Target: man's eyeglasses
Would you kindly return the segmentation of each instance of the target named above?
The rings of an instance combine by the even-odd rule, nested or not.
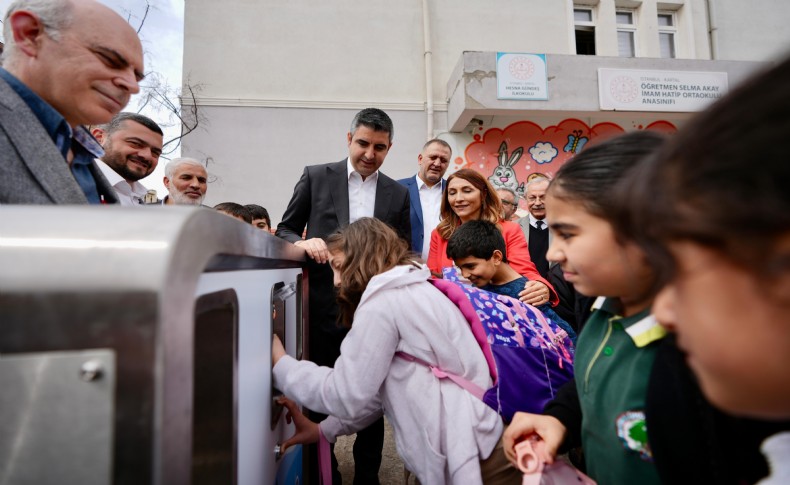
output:
[[[514,206],[514,208],[517,204],[516,203],[504,200],[501,200],[502,204],[510,206]]]

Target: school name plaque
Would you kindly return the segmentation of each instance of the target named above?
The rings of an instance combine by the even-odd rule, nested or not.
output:
[[[546,58],[545,54],[516,53],[509,53],[497,52],[497,98],[513,100],[548,100],[548,82]]]
[[[726,72],[655,71],[598,68],[599,98],[600,110],[664,112],[693,112],[701,110],[728,92],[728,77]]]

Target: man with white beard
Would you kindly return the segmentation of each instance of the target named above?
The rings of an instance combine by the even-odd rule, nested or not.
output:
[[[207,172],[204,166],[198,161],[194,159],[185,157],[173,159],[165,167],[165,175],[163,181],[169,193],[161,202],[164,206],[173,204],[182,205],[201,205],[207,190]]]

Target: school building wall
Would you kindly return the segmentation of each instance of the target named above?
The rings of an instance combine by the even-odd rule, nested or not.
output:
[[[183,141],[182,154],[206,161],[212,177],[207,196],[208,205],[224,201],[261,204],[269,209],[275,225],[280,219],[305,165],[338,161],[347,155],[346,136],[352,116],[360,109],[374,105],[387,111],[395,122],[394,144],[381,170],[395,179],[415,174],[419,149],[429,135],[448,139],[454,147],[452,170],[468,165],[487,173],[496,138],[519,132],[510,149],[524,145],[524,157],[518,164],[521,181],[536,171],[553,172],[528,155],[547,129],[556,131],[552,146],[560,152],[553,163],[558,166],[568,155],[562,149],[576,130],[589,139],[616,130],[679,126],[691,113],[622,113],[598,109],[597,64],[622,68],[728,72],[730,86],[790,46],[790,32],[773,26],[790,15],[790,3],[777,0],[742,2],[735,0],[626,0],[494,0],[487,2],[452,0],[336,2],[250,0],[189,0],[185,8],[184,82],[201,87],[194,102],[205,122]],[[546,53],[550,98],[546,101],[501,101],[491,89],[492,64],[497,52]],[[593,10],[596,56],[576,56],[574,8]],[[619,58],[617,12],[633,11],[636,58]],[[676,59],[659,59],[659,12],[673,13]],[[489,162],[479,162],[483,152]]]

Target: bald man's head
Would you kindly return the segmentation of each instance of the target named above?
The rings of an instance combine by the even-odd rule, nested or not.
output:
[[[11,5],[5,16],[4,27],[6,50],[3,59],[3,66],[63,116],[71,126],[106,123],[127,104],[132,94],[138,93],[144,70],[142,48],[136,32],[126,21],[111,9],[93,0],[18,0]]]

